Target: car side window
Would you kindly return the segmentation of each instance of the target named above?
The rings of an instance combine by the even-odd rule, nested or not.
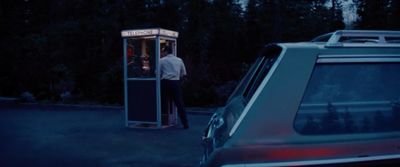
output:
[[[308,135],[335,134],[358,133],[372,133],[381,132],[400,131],[400,75],[397,74],[400,70],[400,63],[391,62],[393,63],[337,63],[317,64],[314,70],[304,95],[295,119],[294,126],[298,133]]]
[[[269,72],[273,65],[276,61],[281,51],[281,47],[272,47],[270,48],[265,50],[263,54],[262,55],[263,57],[253,76],[250,80],[245,90],[244,89],[243,97],[246,102],[248,102],[254,94],[255,92],[258,88]]]

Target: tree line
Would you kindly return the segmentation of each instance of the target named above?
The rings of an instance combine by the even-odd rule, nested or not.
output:
[[[379,110],[373,111],[369,111],[359,114],[355,116],[353,111],[352,111],[347,107],[344,108],[344,111],[338,111],[338,107],[329,102],[326,107],[326,112],[321,115],[315,114],[308,114],[307,116],[305,125],[301,128],[297,127],[299,132],[306,134],[334,134],[357,133],[368,133],[373,132],[394,131],[400,129],[400,101],[391,101],[391,110],[385,111]]]
[[[29,92],[39,101],[59,102],[63,98],[62,94],[69,91],[75,102],[85,101],[119,105],[123,103],[123,94],[122,39],[120,35],[121,30],[151,27],[159,27],[179,31],[178,46],[178,55],[185,61],[189,75],[184,84],[184,94],[187,105],[198,106],[221,105],[249,67],[260,49],[267,43],[301,41],[306,41],[318,35],[347,27],[343,21],[343,6],[346,0],[249,0],[245,6],[237,0],[87,0],[0,0],[0,28],[2,35],[0,42],[1,53],[0,60],[0,96],[18,97],[24,92]],[[378,29],[399,30],[400,2],[392,0],[352,0],[357,7],[358,20],[351,25],[355,29]]]

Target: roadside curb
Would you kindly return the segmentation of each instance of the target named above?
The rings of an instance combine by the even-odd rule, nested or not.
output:
[[[3,97],[0,96],[0,104],[14,104],[18,103],[18,98]]]
[[[99,109],[105,110],[103,109],[117,110],[124,111],[124,107],[122,106],[116,106],[96,105],[91,105],[71,104],[61,104],[33,103],[21,103],[17,101],[18,100],[8,102],[1,100],[0,99],[0,104],[2,104],[6,106],[18,106],[37,107],[57,107],[64,108],[64,107],[80,109],[84,109],[101,110]],[[217,108],[211,107],[187,107],[186,110],[187,113],[193,115],[211,115],[214,113]]]
[[[217,108],[211,107],[187,107],[186,110],[188,114],[197,115],[211,115],[215,112]]]

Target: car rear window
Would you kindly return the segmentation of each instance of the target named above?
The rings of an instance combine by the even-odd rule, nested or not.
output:
[[[257,64],[254,64],[256,67],[254,71],[252,71],[253,75],[252,76],[248,81],[246,85],[246,87],[243,93],[243,98],[248,102],[258,88],[269,72],[271,68],[277,59],[278,56],[281,51],[280,47],[274,46],[276,47],[271,47],[264,50],[261,54],[261,61],[258,61]]]
[[[238,121],[240,116],[242,115],[245,107],[248,103],[251,98],[252,98],[262,82],[264,80],[279,56],[282,50],[282,48],[276,45],[269,45],[260,52],[258,57],[248,72],[244,77],[233,93],[228,102],[221,116],[223,119],[224,124],[219,127],[216,131],[217,145],[221,145],[217,143],[224,143],[229,136],[229,132]]]
[[[304,95],[295,119],[294,126],[297,132],[308,135],[333,134],[384,132],[396,131],[400,131],[400,76],[398,72],[400,71],[400,63],[393,62],[391,63],[339,63],[317,64],[314,70]]]

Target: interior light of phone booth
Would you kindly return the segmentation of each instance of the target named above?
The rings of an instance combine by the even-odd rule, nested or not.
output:
[[[134,51],[132,47],[128,47],[127,52],[127,56],[129,60],[131,57],[133,57],[134,53]]]

